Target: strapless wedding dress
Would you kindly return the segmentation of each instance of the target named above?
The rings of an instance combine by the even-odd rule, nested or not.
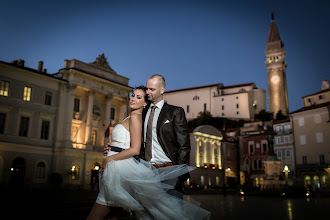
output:
[[[133,211],[138,219],[142,219],[173,220],[178,219],[182,220],[187,219],[201,220],[210,218],[210,213],[196,205],[179,198],[173,195],[173,190],[177,180],[177,177],[194,169],[186,165],[178,165],[156,169],[147,162],[143,160],[138,161],[132,157],[124,160],[110,161],[103,173],[100,173],[99,184],[99,193],[96,202],[103,205],[121,207],[129,212]],[[113,130],[111,136],[111,146],[119,147],[125,149],[130,148],[130,132],[123,126],[119,123]],[[118,154],[117,152],[109,151],[108,155]],[[171,194],[167,193],[170,189]]]

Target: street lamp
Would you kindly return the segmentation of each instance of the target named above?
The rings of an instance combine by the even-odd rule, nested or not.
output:
[[[285,165],[283,171],[285,173],[285,177],[287,184],[288,182],[288,174],[290,171],[289,167],[287,166],[289,165]]]

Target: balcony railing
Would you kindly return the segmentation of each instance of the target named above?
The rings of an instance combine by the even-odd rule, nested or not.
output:
[[[326,163],[321,164],[315,163],[311,164],[298,164],[296,165],[296,169],[310,169],[325,168],[330,168],[330,164]]]
[[[292,133],[292,129],[285,129],[287,130],[276,131],[275,129],[275,133],[276,135],[285,134],[291,134]]]

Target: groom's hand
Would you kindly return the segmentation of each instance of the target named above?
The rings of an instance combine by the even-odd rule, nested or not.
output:
[[[108,153],[110,149],[110,147],[109,142],[104,148],[103,154],[105,155],[103,156],[107,156]]]

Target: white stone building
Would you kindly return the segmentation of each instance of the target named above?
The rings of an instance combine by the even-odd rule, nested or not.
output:
[[[265,95],[266,91],[262,89],[258,89],[254,83],[250,83],[227,86],[225,86],[221,83],[215,84],[197,87],[174,90],[165,92],[164,97],[167,103],[183,107],[185,111],[188,120],[198,117],[199,112],[205,111],[209,111],[213,117],[220,117],[232,119],[241,119],[250,120],[254,118],[254,116],[262,110],[266,110],[266,102]]]
[[[88,189],[97,183],[97,177],[98,169],[103,160],[102,150],[105,142],[104,133],[109,124],[113,126],[122,120],[127,114],[129,92],[133,89],[128,86],[129,79],[119,75],[110,67],[103,54],[98,57],[94,63],[86,63],[76,60],[65,60],[64,68],[56,74],[47,74],[40,61],[38,70],[25,67],[23,60],[13,61],[12,63],[0,62],[0,182],[6,186],[33,187],[56,185],[73,188],[81,188]]]

